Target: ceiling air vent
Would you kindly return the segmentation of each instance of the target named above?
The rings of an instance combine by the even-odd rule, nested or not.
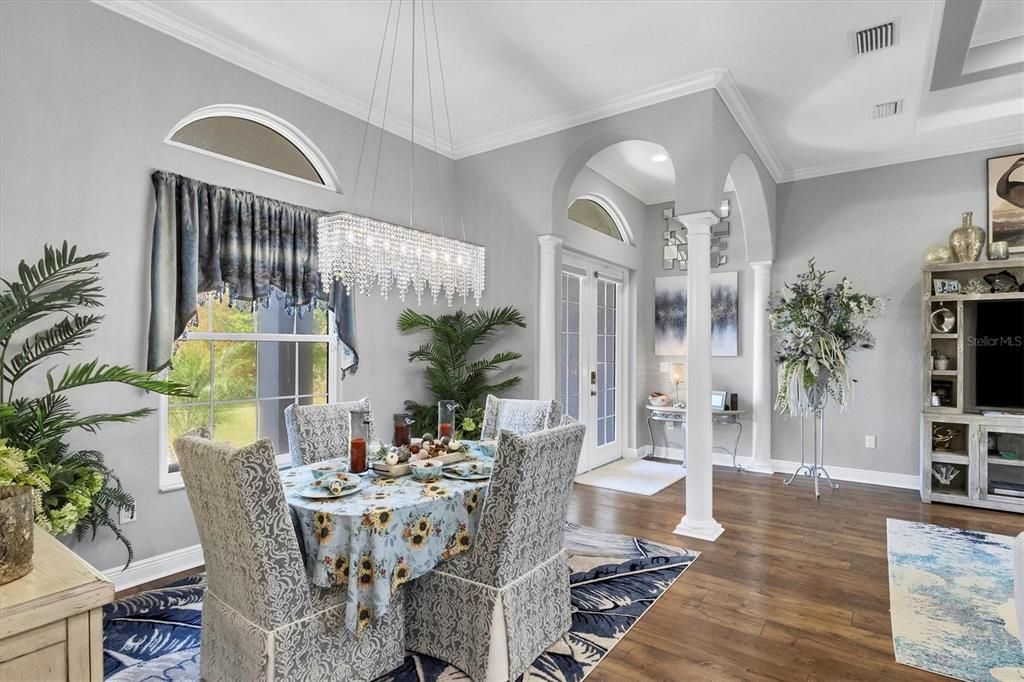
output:
[[[872,117],[874,119],[880,119],[897,115],[903,112],[903,100],[901,99],[874,105]]]
[[[856,54],[861,55],[893,46],[897,43],[897,20],[892,21],[857,31],[853,35]]]

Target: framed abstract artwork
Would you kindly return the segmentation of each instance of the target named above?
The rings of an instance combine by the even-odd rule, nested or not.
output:
[[[687,276],[655,277],[655,354],[661,356],[687,355]],[[713,356],[738,356],[738,272],[717,272],[710,276],[712,329],[711,348]]]
[[[989,222],[988,233],[989,243],[1003,241],[1007,242],[1009,253],[1024,253],[1024,152],[987,159],[988,193],[988,214]]]

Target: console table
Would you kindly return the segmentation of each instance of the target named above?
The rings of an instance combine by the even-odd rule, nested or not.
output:
[[[736,426],[737,430],[734,444],[731,450],[718,446],[712,448],[713,452],[721,452],[731,455],[733,467],[738,471],[744,468],[737,464],[737,456],[738,446],[742,435],[743,425],[739,418],[746,410],[712,410],[712,424]],[[648,412],[647,422],[652,444],[652,455],[655,441],[653,427],[653,422],[669,422],[685,425],[687,421],[687,411],[685,407],[663,407],[653,406],[648,404],[646,408]],[[684,455],[683,464],[685,467],[687,454],[684,446]]]
[[[103,682],[102,637],[102,607],[113,600],[114,590],[110,581],[57,540],[37,526],[34,530],[33,568],[28,574],[0,587],[0,680],[28,680],[39,681],[66,680]]]

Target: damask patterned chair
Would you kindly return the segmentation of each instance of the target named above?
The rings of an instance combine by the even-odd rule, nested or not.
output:
[[[487,395],[481,429],[481,440],[497,439],[500,430],[506,430],[518,435],[524,435],[545,429],[553,428],[559,424],[562,413],[562,406],[555,400],[546,401],[534,400],[500,399],[492,395]]]
[[[501,431],[492,476],[477,534],[470,549],[406,585],[406,622],[407,648],[445,660],[460,668],[475,681],[516,680],[538,656],[568,631],[571,624],[568,557],[564,549],[564,531],[571,490],[586,428],[584,424],[572,424],[524,436]]]
[[[359,400],[316,405],[289,405],[284,412],[292,465],[297,466],[348,456],[351,430],[351,416],[353,412],[365,413],[370,416],[369,432],[370,441],[375,437],[373,419],[369,397],[365,397]]]
[[[345,627],[345,588],[323,589],[309,582],[279,476],[271,440],[265,439],[239,449],[195,436],[181,436],[173,443],[200,538],[207,571],[207,588],[203,604],[203,625],[201,635],[201,678],[210,682],[253,680],[313,681],[331,679],[370,680],[402,664],[404,627],[401,602],[377,623],[371,624],[358,638]]]

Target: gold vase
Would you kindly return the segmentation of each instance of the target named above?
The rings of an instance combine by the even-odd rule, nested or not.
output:
[[[973,224],[973,212],[963,212],[962,217],[962,225],[951,232],[949,239],[950,248],[954,257],[957,262],[977,262],[985,244],[986,234],[984,229]]]

